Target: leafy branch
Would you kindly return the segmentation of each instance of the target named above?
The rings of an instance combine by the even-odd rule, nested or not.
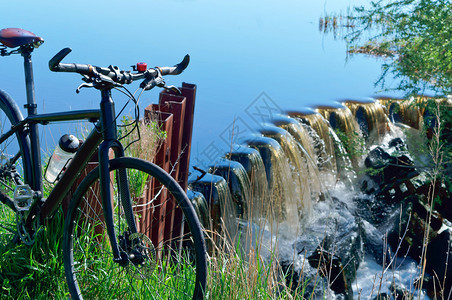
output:
[[[386,59],[382,66],[382,74],[376,84],[386,90],[402,90],[408,95],[412,95],[427,92],[433,92],[440,96],[452,94],[452,4],[450,0],[379,0],[371,2],[370,7],[356,7],[348,16],[339,18],[343,24],[338,25],[332,22],[327,23],[331,26],[342,26],[349,29],[344,37],[348,44],[348,53],[353,54],[362,53]],[[385,79],[389,75],[398,80],[398,85],[394,88],[387,88]]]

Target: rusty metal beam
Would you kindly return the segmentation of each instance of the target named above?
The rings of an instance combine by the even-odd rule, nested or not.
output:
[[[188,179],[191,148],[192,133],[193,129],[194,113],[196,93],[196,85],[187,83],[183,83],[181,90],[182,94],[186,99],[186,110],[184,122],[183,127],[183,132],[181,148],[183,151],[180,160],[179,183],[186,192]]]
[[[165,226],[170,228],[173,221],[173,215],[167,213],[168,194],[166,189],[161,190],[162,186],[157,180],[153,178],[150,183],[150,188],[147,197],[147,203],[151,202],[152,209],[145,209],[149,215],[149,218],[145,218],[147,223],[146,228],[151,230],[151,239],[156,247],[162,246],[161,244],[165,239]],[[145,113],[145,118],[149,118],[156,121],[160,129],[166,131],[167,135],[156,155],[155,160],[160,167],[167,171],[170,167],[170,157],[173,126],[173,115],[170,113],[158,111],[159,105],[153,104],[146,108]],[[153,201],[148,200],[153,199]]]

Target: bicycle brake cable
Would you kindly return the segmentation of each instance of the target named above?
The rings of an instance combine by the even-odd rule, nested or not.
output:
[[[133,128],[124,135],[119,138],[118,140],[122,140],[128,136],[136,129],[138,134],[138,138],[129,143],[125,148],[126,149],[132,144],[140,140],[140,133],[138,124],[139,120],[139,107],[138,102],[139,98],[138,99],[134,96],[137,91],[136,91],[132,94],[128,89],[124,88],[126,92],[119,90],[123,93],[126,94],[129,98],[129,99],[118,114],[117,113],[116,120],[131,100],[135,105],[135,116],[134,121],[128,124],[120,125],[117,126],[119,127],[123,127],[125,128],[133,124]],[[138,95],[141,96],[142,92]]]
[[[139,141],[141,138],[141,136],[139,124],[139,107],[138,103],[144,91],[144,89],[141,89],[141,91],[137,97],[133,97],[132,101],[135,103],[135,121],[133,122],[134,126],[126,135],[120,138],[121,139],[122,139],[128,136],[136,129],[137,133],[137,138],[132,141],[126,146],[124,150],[125,150],[134,143]],[[133,96],[137,93],[138,89],[134,92]]]

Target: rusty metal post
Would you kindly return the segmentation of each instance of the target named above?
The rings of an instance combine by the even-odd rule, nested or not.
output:
[[[179,183],[186,192],[188,179],[191,148],[192,133],[193,129],[194,113],[196,93],[196,85],[183,82],[181,90],[182,94],[186,99],[186,109],[185,117],[183,125],[183,132],[181,148],[183,151],[180,160]]]
[[[147,214],[149,215],[148,222],[145,226],[152,231],[151,235],[151,239],[156,247],[160,247],[161,243],[164,239],[165,223],[170,223],[172,220],[167,220],[168,216],[166,206],[168,202],[168,196],[166,189],[159,192],[161,188],[161,184],[157,180],[153,178],[150,183],[147,199],[147,203],[151,199],[153,199],[152,204],[153,211],[146,206]],[[170,157],[173,126],[173,115],[169,113],[158,111],[159,106],[154,104],[147,107],[145,111],[145,117],[152,115],[157,118],[157,122],[160,129],[167,132],[167,137],[156,154],[155,161],[158,162],[159,166],[165,170],[169,170],[170,166]]]
[[[184,119],[185,119],[185,114],[186,102],[185,97],[180,96],[162,92],[160,94],[159,107],[159,111],[165,112],[173,114],[173,128],[171,144],[170,159],[170,169],[166,170],[177,182],[179,179],[180,161]]]
[[[174,157],[178,160],[177,166],[178,172],[177,176],[174,177],[185,191],[187,190],[187,185],[189,169],[189,164],[194,114],[194,107],[196,88],[194,84],[183,83],[181,88],[182,96],[171,94],[167,92],[161,92],[160,97],[160,103],[165,102],[170,106],[172,101],[181,103],[185,102],[185,109],[183,119],[177,120],[179,128],[178,135],[178,149],[173,149],[174,153]],[[166,232],[165,237],[169,238],[171,234],[174,237],[181,236],[181,231],[185,229],[182,227],[183,221],[183,214],[180,208],[175,207],[171,224]]]
[[[181,146],[183,130],[183,126],[185,115],[185,97],[162,92],[160,93],[159,108],[160,111],[168,112],[173,114],[173,127],[170,156],[170,170],[165,170],[177,181],[179,181],[180,160],[181,152]],[[173,237],[173,232],[180,233],[180,226],[178,226],[182,221],[182,212],[176,206],[173,198],[172,201],[168,201],[167,206],[168,215],[167,216],[167,220],[165,226],[165,240],[169,240]]]
[[[167,131],[167,138],[164,144],[160,149],[155,159],[156,164],[160,166],[179,182],[182,188],[186,191],[188,178],[189,164],[194,114],[194,104],[195,100],[196,86],[191,84],[183,83],[181,90],[182,96],[169,93],[168,91],[161,91],[159,98],[159,105],[152,105],[147,107],[145,111],[145,117],[149,117],[152,114],[163,120],[162,116],[167,119],[164,123],[159,122],[160,129]],[[162,229],[165,240],[171,241],[173,237],[180,236],[183,226],[183,215],[181,210],[174,206],[175,201],[165,201],[164,206],[164,210],[157,212],[147,212],[155,215],[151,218],[153,223],[148,225],[152,226],[153,234],[153,242],[156,237],[161,242],[162,234]],[[167,128],[161,126],[170,122],[173,128]],[[169,194],[163,199],[170,200]],[[170,114],[172,118],[171,122],[168,118]],[[160,220],[158,225],[154,222]]]

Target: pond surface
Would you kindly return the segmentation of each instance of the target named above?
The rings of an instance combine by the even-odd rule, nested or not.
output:
[[[137,1],[91,1],[28,1],[18,0],[2,3],[2,27],[20,27],[31,31],[44,38],[45,42],[34,54],[34,68],[39,112],[53,112],[98,107],[99,96],[95,90],[84,90],[77,96],[74,89],[82,82],[73,74],[52,73],[47,69],[48,60],[62,48],[69,46],[74,50],[64,61],[107,66],[111,64],[125,69],[139,61],[145,61],[150,66],[176,64],[188,52],[191,56],[190,66],[182,75],[168,79],[168,83],[178,85],[183,81],[198,84],[192,153],[194,158],[206,159],[207,150],[230,148],[231,126],[254,129],[261,120],[250,116],[262,103],[271,105],[278,110],[298,110],[308,106],[331,103],[338,99],[368,97],[378,91],[373,84],[380,74],[380,61],[359,55],[346,62],[345,44],[331,35],[319,34],[318,19],[326,13],[345,12],[350,5],[365,4],[364,0],[306,1],[277,1],[209,1],[205,0]],[[7,91],[20,104],[25,103],[22,57],[16,55],[0,58],[1,88]],[[51,127],[46,141],[50,144],[71,127]],[[142,108],[157,100],[157,91],[153,91],[142,97]]]

